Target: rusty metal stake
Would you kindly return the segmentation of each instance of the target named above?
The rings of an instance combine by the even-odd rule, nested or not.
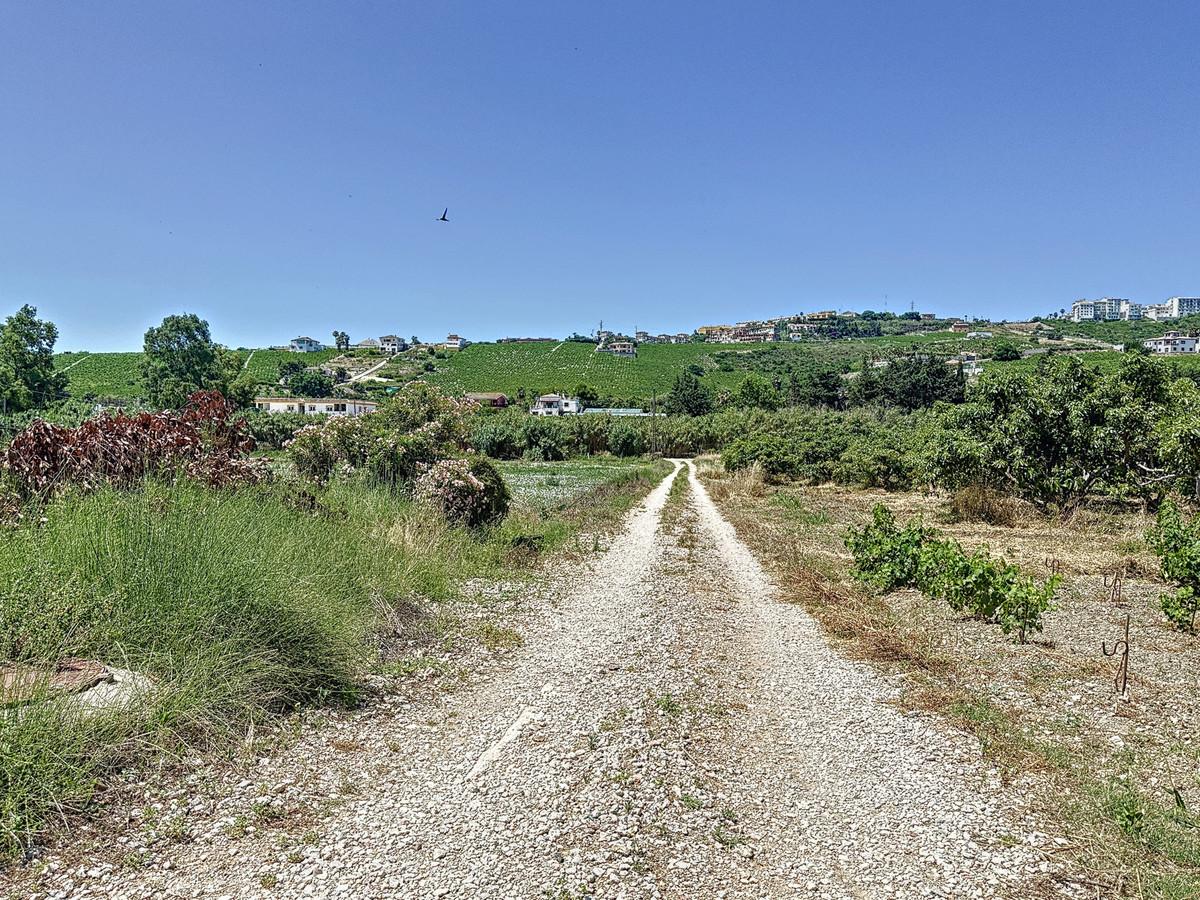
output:
[[[1110,590],[1109,600],[1120,605],[1123,601],[1123,586],[1124,576],[1118,571],[1104,574],[1104,586]]]
[[[1114,685],[1120,699],[1129,703],[1128,687],[1129,653],[1129,642],[1130,614],[1125,616],[1124,637],[1116,642],[1110,651],[1106,642],[1102,641],[1102,652],[1104,656],[1111,657],[1120,654],[1120,663],[1114,681]]]

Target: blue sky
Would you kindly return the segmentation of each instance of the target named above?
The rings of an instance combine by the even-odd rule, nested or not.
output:
[[[1077,297],[1112,295],[1147,301],[1200,292],[1200,69],[1195,63],[1200,14],[1196,4],[1015,2],[546,3],[52,2],[0,0],[0,313],[31,302],[60,326],[62,349],[137,349],[145,328],[170,312],[198,311],[225,344],[257,346],[343,329],[355,339],[392,332],[438,339],[451,330],[479,340],[511,334],[556,335],[606,326],[672,331],[712,322],[831,307],[909,309],[1015,318],[1056,309]],[[451,222],[433,221],[448,205]]]

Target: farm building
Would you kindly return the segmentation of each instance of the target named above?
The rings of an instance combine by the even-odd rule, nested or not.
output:
[[[496,408],[503,408],[508,406],[508,399],[505,394],[497,392],[468,392],[465,396],[469,399],[478,403],[482,406]]]
[[[326,349],[324,344],[310,337],[296,337],[291,340],[288,349],[293,352],[317,352]]]
[[[574,415],[582,412],[580,401],[576,398],[569,398],[555,394],[539,396],[530,410],[531,414],[539,416],[551,416]]]
[[[270,413],[293,413],[340,416],[358,416],[375,412],[378,406],[376,401],[339,398],[259,397],[255,397],[255,408]]]

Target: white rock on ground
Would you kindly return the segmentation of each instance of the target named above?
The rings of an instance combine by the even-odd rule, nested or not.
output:
[[[895,690],[867,667],[847,661],[828,647],[813,620],[797,605],[780,602],[772,582],[711,501],[688,464],[692,498],[672,533],[660,526],[671,477],[630,514],[623,531],[587,574],[531,615],[524,648],[463,689],[413,704],[398,698],[302,737],[286,754],[262,759],[253,778],[230,784],[214,799],[180,797],[176,803],[198,822],[196,840],[150,850],[143,868],[61,868],[42,877],[40,896],[64,897],[639,898],[827,897],[831,898],[1042,897],[1061,891],[1039,846],[1046,840],[1014,791],[1004,789],[982,761],[976,742],[928,718],[904,713],[885,702]],[[297,818],[309,841],[282,840],[273,813]]]

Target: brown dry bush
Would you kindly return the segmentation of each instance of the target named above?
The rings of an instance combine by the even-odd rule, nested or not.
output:
[[[945,672],[952,667],[952,661],[940,650],[934,631],[920,627],[918,622],[904,621],[884,599],[837,583],[800,560],[797,552],[784,561],[783,571],[788,592],[803,603],[831,635],[849,642],[856,654],[864,658],[909,665],[931,672]]]
[[[1003,527],[1015,527],[1021,516],[1021,503],[1017,499],[990,488],[979,485],[971,485],[956,490],[951,500],[951,513],[955,521],[964,522],[980,522]]]
[[[714,501],[720,502],[733,497],[761,497],[769,493],[762,468],[757,462],[745,468],[732,473],[726,472],[719,478],[713,475],[708,485],[710,495]]]

